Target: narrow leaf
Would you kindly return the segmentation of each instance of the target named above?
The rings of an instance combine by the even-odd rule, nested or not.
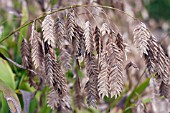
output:
[[[32,94],[29,92],[28,91],[20,90],[20,92],[21,92],[24,103],[24,113],[29,113],[29,108],[31,100]]]
[[[1,80],[0,81],[0,89],[3,93],[6,100],[10,109],[11,113],[21,113],[21,106],[18,98],[13,89],[10,88],[6,83]]]

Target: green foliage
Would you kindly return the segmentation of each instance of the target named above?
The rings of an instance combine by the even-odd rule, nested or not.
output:
[[[142,94],[143,91],[144,93],[144,90],[148,87],[150,79],[151,78],[147,78],[145,81],[138,86],[136,87],[135,88],[132,92],[127,98],[126,103],[125,102],[126,109],[124,113],[131,113],[131,109],[129,109],[135,107],[133,103],[131,105],[131,100],[138,100],[138,96]]]
[[[0,52],[6,56],[9,57],[8,49],[4,46],[2,45],[0,45]]]
[[[1,80],[0,81],[0,89],[3,93],[4,97],[5,97],[11,112],[13,111],[14,113],[14,111],[21,112],[21,109],[20,102],[14,90],[12,89],[7,85],[6,84],[6,83]]]
[[[50,2],[53,6],[54,5],[59,1],[57,0],[50,0]]]
[[[0,99],[1,97],[0,106],[1,109],[0,110],[1,113],[10,113],[10,111],[7,103],[2,92],[0,92]]]
[[[13,89],[15,89],[15,85],[14,76],[15,76],[7,62],[8,61],[6,61],[1,58],[0,59],[0,68],[1,66],[0,73],[0,79],[2,80],[7,84]]]
[[[17,45],[18,45],[17,51],[17,55],[20,55],[20,48],[22,40],[22,39],[27,37],[28,26],[24,27],[24,28],[20,30],[20,32]],[[28,20],[28,15],[29,17],[28,13],[27,4],[25,1],[22,1],[22,14],[21,25],[25,24]]]
[[[16,85],[15,84],[14,78],[15,76],[7,62],[8,61],[6,61],[1,58],[0,59],[0,68],[1,66],[0,73],[0,91],[4,92],[2,93],[4,94],[0,93],[1,94],[0,99],[1,97],[1,102],[2,106],[1,104],[2,107],[0,107],[1,108],[0,110],[2,113],[6,113],[9,112],[9,109],[7,102],[6,102],[4,97],[8,98],[9,97],[14,97],[17,101],[17,102],[20,106],[20,101],[19,103],[18,98],[14,91]],[[14,110],[13,106],[14,108],[13,104],[9,104],[9,106],[13,108]]]
[[[170,11],[169,13],[170,5],[170,0],[150,0],[150,3],[148,4],[146,4],[146,6],[149,12],[149,15],[157,20],[161,19],[168,20],[170,19]]]

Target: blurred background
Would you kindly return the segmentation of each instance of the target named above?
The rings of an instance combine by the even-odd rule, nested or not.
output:
[[[133,62],[139,69],[131,68],[125,73],[127,79],[125,85],[125,90],[119,98],[115,99],[111,98],[107,98],[98,106],[98,110],[94,108],[86,108],[79,110],[74,106],[74,113],[98,113],[102,112],[121,113],[168,113],[170,112],[167,101],[163,100],[159,100],[154,103],[152,97],[153,88],[149,85],[149,81],[147,73],[142,76],[146,67],[144,59],[140,57],[133,43],[133,31],[137,24],[136,18],[140,21],[146,24],[146,25],[156,38],[163,48],[166,54],[166,55],[170,57],[170,0],[0,0],[0,52],[6,56],[12,59],[17,63],[21,64],[20,46],[22,38],[29,38],[31,31],[31,25],[27,26],[15,33],[7,39],[2,42],[5,37],[18,28],[26,22],[40,16],[44,14],[50,10],[54,10],[68,6],[77,4],[98,5],[108,6],[119,9],[121,11],[104,8],[96,8],[92,7],[86,8],[75,8],[76,13],[82,26],[88,20],[92,23],[94,27],[97,22],[100,27],[104,22],[112,24],[114,30],[118,30],[122,35],[125,42],[128,46],[127,60],[124,62],[125,67],[128,62]],[[31,100],[31,95],[35,90],[35,88],[31,87],[28,82],[28,73],[23,70],[18,68],[10,63],[8,63],[0,58],[0,79],[16,93],[23,109],[30,113],[49,113],[54,112],[47,106],[46,101],[46,96],[50,88],[45,87],[42,91],[38,91],[35,97]],[[2,93],[0,93],[0,113],[6,113],[10,112],[7,104],[4,98]],[[55,17],[57,15],[64,19],[67,12],[67,10],[52,15]],[[70,83],[70,88],[74,82],[72,75],[67,74],[67,78]],[[41,25],[37,25],[37,30],[41,32],[40,26]],[[25,103],[24,98],[28,98],[27,104]],[[82,74],[82,82],[85,75]],[[39,19],[39,23],[43,22]],[[1,91],[4,88],[0,88]],[[28,108],[23,107],[27,106]],[[124,13],[120,12],[123,11]],[[128,16],[131,15],[132,17]]]

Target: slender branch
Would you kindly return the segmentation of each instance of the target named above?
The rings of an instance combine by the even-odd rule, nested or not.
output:
[[[130,75],[129,74],[129,68],[132,67],[137,69],[138,71],[139,69],[136,64],[135,64],[130,61],[126,66],[125,68],[126,72],[129,82],[129,89],[133,88],[132,87],[132,80]],[[142,74],[142,76],[143,76],[143,75]]]
[[[95,22],[98,27],[98,23],[96,19],[93,14],[94,13],[91,13],[86,7],[85,10],[89,12],[90,16],[91,15]]]
[[[143,72],[141,76],[140,76],[138,81],[134,88],[135,90],[137,88],[140,82],[140,81],[144,75],[147,69],[147,67],[146,67]]]
[[[0,57],[5,60],[12,63],[13,64],[18,67],[22,69],[27,70],[34,73],[36,76],[37,74],[34,70],[24,67],[24,66],[17,63],[11,59],[6,57],[1,53],[0,52]]]
[[[32,20],[28,21],[15,30],[10,33],[10,34],[3,38],[0,38],[0,43],[1,43],[5,40],[11,36],[15,33],[19,31],[21,29],[25,27],[34,22],[34,20],[38,20],[43,18],[47,15],[62,11],[68,9],[72,8],[85,7],[99,7],[109,9],[115,10],[128,16],[132,18],[136,21],[140,22],[139,19],[138,19],[123,11],[119,9],[108,6],[94,5],[72,5],[74,6],[70,6],[58,9],[59,10],[55,10],[49,13],[44,14]]]

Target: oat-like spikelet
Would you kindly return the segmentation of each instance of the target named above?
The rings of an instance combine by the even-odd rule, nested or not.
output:
[[[89,78],[89,80],[86,84],[85,89],[87,93],[87,98],[86,96],[87,102],[87,103],[89,107],[92,106],[96,108],[96,105],[98,101],[98,92],[96,90],[96,85],[94,81],[96,80],[93,78]]]
[[[76,57],[81,55],[82,54],[84,53],[80,53],[83,52],[84,48],[85,48],[85,44],[82,39],[83,38],[83,34],[84,32],[82,28],[77,24],[76,23],[74,30],[74,35],[72,44],[74,49],[74,55],[75,53]]]
[[[35,81],[34,82],[34,78],[36,75],[32,72],[28,72],[29,80],[30,87],[34,86],[32,87],[36,88],[37,86],[37,85]]]
[[[86,51],[86,55],[88,54],[92,55],[90,54],[93,54],[94,50],[94,44],[93,46],[94,43],[92,33],[92,27],[89,21],[88,20],[85,24],[85,28],[84,32],[85,42]]]
[[[115,96],[116,99],[118,95],[119,96],[123,89],[124,84],[124,80],[125,78],[123,74],[123,69],[124,71],[123,65],[123,61],[125,49],[125,46],[121,35],[119,32],[116,36],[115,44],[112,39],[111,36],[107,44],[105,49],[104,47],[100,57],[99,62],[99,66],[100,72],[98,78],[98,86],[99,96],[102,98],[104,98],[104,96],[111,97]],[[104,34],[104,36],[107,32],[107,29]]]
[[[68,91],[68,87],[66,83],[66,79],[60,68],[60,67],[57,61],[53,60],[52,61],[52,66],[53,64],[52,73],[53,71],[52,77],[53,81],[52,79],[51,84],[50,86],[52,90],[49,94],[47,100],[48,100],[47,102],[49,106],[53,109],[58,109],[56,110],[60,113],[70,113],[72,112],[70,96]],[[50,72],[49,70],[48,72]]]
[[[108,79],[109,81],[108,69],[108,65],[109,67],[108,62],[108,54],[106,50],[101,53],[101,57],[99,62],[99,66],[100,72],[98,78],[98,87],[99,95],[101,98],[105,98],[103,97],[105,96],[109,97],[109,84]]]
[[[153,56],[152,56],[155,61],[157,58],[158,50],[159,46],[158,48],[159,45],[155,37],[151,34],[151,35],[148,41],[148,46],[147,44],[148,48],[148,51],[151,51]],[[149,56],[148,54],[147,56]]]
[[[111,30],[108,24],[107,23],[103,23],[100,31],[101,31],[101,35],[103,36],[107,34],[110,34],[111,32]]]
[[[21,45],[21,53],[22,63],[25,67],[29,68],[31,64],[30,53],[30,48],[28,43],[26,39],[23,39]]]
[[[45,56],[45,63],[46,77],[47,82],[51,87],[53,83],[53,73],[54,75],[53,71],[54,69],[53,65],[53,61],[52,57],[48,52]]]
[[[71,59],[71,55],[68,49],[70,47],[71,43],[68,42],[65,35],[65,29],[63,24],[59,18],[58,17],[55,27],[56,31],[56,35],[59,49],[60,49],[60,56],[59,56],[61,64],[61,67],[64,73],[68,71],[70,68],[71,70],[71,63],[70,65]],[[71,37],[72,39],[72,36]]]
[[[82,36],[80,36],[80,43],[79,44],[81,56],[84,58],[85,56],[85,48],[86,50],[85,45],[85,38],[82,34]],[[83,32],[84,34],[84,31]]]
[[[97,86],[98,82],[98,76],[99,72],[96,60],[94,56],[95,55],[91,55],[91,57],[89,53],[85,60],[86,64],[86,67],[87,75],[89,78],[88,82],[86,84],[85,89],[87,93],[87,102],[88,106],[91,106],[96,107],[96,103],[97,103],[99,98],[98,93],[98,84]]]
[[[32,42],[34,38],[35,25],[35,20],[32,25],[31,31],[31,35],[29,39],[29,44],[32,45]]]
[[[75,23],[75,15],[73,10],[70,10],[67,15],[66,29],[67,41],[71,44],[72,43],[72,39],[74,35],[74,30],[76,21]]]
[[[56,91],[57,90],[52,89],[48,95],[47,100],[48,105],[52,108],[50,109],[54,109],[52,110],[56,109],[58,113],[72,113],[72,109],[70,103],[71,100],[69,94],[63,95],[63,97],[60,97]]]
[[[48,95],[47,100],[48,105],[53,109],[57,108],[57,110],[60,104],[60,98],[57,93],[53,88]]]
[[[136,27],[133,33],[134,35],[134,39],[135,45],[136,45],[138,50],[140,54],[141,57],[143,54],[143,53],[147,55],[148,55],[147,51],[148,49],[148,45],[147,47],[148,43],[148,40],[150,37],[151,36],[149,30],[147,29],[145,24],[143,23],[142,23]]]
[[[163,82],[161,82],[161,85],[159,91],[160,89],[160,95],[166,97],[169,101],[170,99],[170,85],[168,85]]]
[[[46,43],[54,48],[55,47],[55,43],[54,30],[54,24],[55,24],[53,19],[51,15],[47,15],[44,19],[42,23],[42,27],[43,35],[44,42],[48,42]]]
[[[64,39],[65,34],[65,30],[64,25],[60,18],[57,18],[57,19],[54,29],[55,27],[56,40],[58,47],[61,48],[61,46],[66,44],[65,37]]]
[[[33,67],[31,59],[31,54],[29,45],[26,39],[23,39],[21,46],[21,50],[22,64],[27,68],[32,69]],[[34,80],[35,74],[34,73],[29,71],[28,76],[29,74],[29,80],[30,86],[32,86],[36,87],[36,84]]]
[[[115,43],[111,42],[110,42],[107,47],[108,49],[108,55],[109,61],[108,59],[109,69],[109,85],[110,95],[111,97],[115,96],[116,99],[118,95],[119,96],[123,89],[124,83],[124,78],[125,80],[123,73],[123,52],[119,49]]]
[[[88,54],[86,59],[85,59],[87,74],[87,76],[90,77],[92,76],[97,77],[99,73],[98,65],[94,55],[93,53],[90,57],[90,54]]]
[[[61,67],[64,73],[68,71],[70,68],[71,70],[71,63],[70,65],[71,61],[71,56],[67,49],[68,47],[66,44],[65,46],[61,46],[60,52],[60,56],[59,56],[61,64]]]
[[[155,71],[155,65],[153,57],[154,59],[153,54],[150,50],[147,50],[148,55],[144,54],[145,61],[147,66],[147,70],[149,75],[153,74]],[[148,76],[148,75],[147,74],[147,76]]]
[[[170,74],[169,69],[168,65],[169,67],[169,58],[165,55],[164,51],[160,45],[158,47],[158,51],[157,60],[156,67],[158,75],[160,76],[162,80],[165,84],[169,84],[170,79],[170,75],[168,74]]]
[[[62,71],[61,70],[59,63],[55,60],[55,57],[51,57],[52,53],[47,53],[45,59],[46,77],[47,75],[46,79],[51,89],[51,91],[48,96],[47,101],[48,105],[53,109],[58,109],[56,110],[60,113],[70,113],[72,112],[71,103],[70,105],[71,100],[70,102],[70,97],[68,87],[66,83],[66,79]],[[48,52],[50,52],[49,50]]]
[[[96,49],[98,56],[99,54],[100,53],[102,49],[101,40],[100,33],[100,29],[96,26],[95,30],[93,34],[94,39],[95,43],[95,49]],[[100,49],[100,50],[99,51],[99,49]]]
[[[35,30],[31,32],[33,33],[32,37],[33,36],[31,39],[32,44],[31,42],[30,44],[31,50],[31,55],[32,61],[34,65],[35,69],[36,69],[41,66],[44,58],[43,50],[42,46],[42,42],[40,38],[40,34],[36,31]]]
[[[80,56],[80,50],[79,52],[80,48],[79,45],[80,47],[79,43],[80,45],[80,37],[78,33],[78,29],[75,29],[74,31],[74,35],[72,39],[72,44],[74,51],[73,49],[74,53],[74,56]]]
[[[146,62],[147,64],[148,69],[150,70],[150,74],[154,73],[153,72],[153,71],[157,73],[157,74],[162,80],[165,84],[168,84],[169,80],[169,67],[168,69],[169,63],[169,59],[165,54],[164,50],[162,48],[158,43],[156,39],[152,34],[148,41],[148,50],[149,54],[147,55],[146,55],[145,59],[148,60],[146,59],[150,59],[150,62]]]
[[[119,33],[116,35],[116,41],[115,42],[119,49],[121,49],[123,52],[125,49],[125,45],[123,41],[122,35]]]
[[[75,104],[80,110],[84,105],[84,98],[81,91],[80,83],[80,79],[77,75],[76,80],[74,84],[75,95],[74,98]]]
[[[142,48],[139,51],[142,53],[140,54],[144,54],[145,59],[149,73],[151,76],[154,72],[156,77],[156,82],[161,83],[160,88],[160,94],[165,96],[166,98],[167,96],[168,95],[164,92],[168,92],[168,89],[166,89],[169,84],[170,79],[169,70],[169,58],[166,56],[164,51],[160,45],[157,41],[156,39],[152,34],[146,27],[142,22],[134,31],[134,40],[136,40],[136,43],[137,47]]]
[[[64,95],[68,93],[68,88],[66,83],[66,79],[62,71],[61,70],[61,69],[58,62],[54,60],[53,61],[53,79],[52,84],[53,88],[57,91],[60,96]]]

